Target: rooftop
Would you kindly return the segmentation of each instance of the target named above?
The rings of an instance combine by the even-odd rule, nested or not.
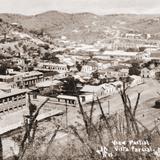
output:
[[[137,54],[137,52],[131,52],[117,51],[107,51],[103,52],[104,57],[105,55],[108,56],[106,55],[115,56],[136,56]]]
[[[10,75],[0,75],[0,79],[9,79],[14,77]]]
[[[11,85],[7,83],[3,82],[0,82],[0,90],[3,89],[1,90],[6,89],[10,89],[11,87]]]
[[[11,96],[23,93],[25,93],[29,90],[23,89],[19,89],[15,88],[17,89],[6,89],[6,91],[5,91],[1,89],[0,90],[0,98],[10,97]]]
[[[75,96],[62,95],[58,95],[57,98],[62,99],[75,100],[77,100],[77,97]]]
[[[160,51],[158,52],[154,52],[150,54],[150,57],[153,58],[160,58]]]
[[[41,63],[43,62],[39,63],[39,65],[43,65],[56,66],[62,66],[66,67],[68,65],[64,64],[57,63],[47,62]]]
[[[92,93],[96,92],[100,89],[101,89],[102,86],[97,86],[89,85],[85,85],[81,90],[81,92],[87,92]]]
[[[36,84],[36,87],[43,88],[44,87],[55,86],[61,84],[63,82],[56,80],[52,81],[50,80],[46,80],[48,81],[41,82]]]
[[[18,75],[22,75],[24,77],[32,76],[44,74],[42,72],[36,71],[25,72],[21,72],[13,71],[12,74]]]

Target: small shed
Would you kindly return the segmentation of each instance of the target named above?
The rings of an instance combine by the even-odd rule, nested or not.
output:
[[[59,95],[57,96],[58,102],[66,103],[64,104],[68,105],[66,104],[73,105],[74,107],[78,104],[78,100],[76,96],[64,95]]]

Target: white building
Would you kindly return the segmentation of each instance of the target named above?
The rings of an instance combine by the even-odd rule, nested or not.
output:
[[[35,86],[36,84],[37,83],[43,81],[43,73],[36,71],[32,71],[30,72],[23,72],[21,73],[22,77],[22,80],[23,86],[28,87]]]
[[[86,103],[92,101],[93,99],[95,100],[98,96],[98,98],[102,98],[112,95],[117,92],[117,85],[113,83],[109,84],[105,83],[97,86],[91,85],[86,85],[79,91],[81,91],[80,98],[82,102],[82,103]]]
[[[135,59],[137,54],[137,52],[131,52],[117,51],[107,51],[103,52],[103,55],[101,56],[107,57],[111,59],[115,59],[113,58],[118,59]]]
[[[37,70],[48,71],[57,71],[59,73],[65,73],[69,70],[68,69],[66,64],[59,64],[53,63],[49,63],[45,62],[47,63],[39,63],[37,69],[36,67]]]
[[[159,72],[160,70],[158,69],[149,69],[145,67],[146,68],[141,69],[141,77],[144,78],[155,78],[156,76],[156,72]]]
[[[149,69],[145,67],[146,68],[141,69],[141,77],[144,78],[150,78],[150,69]]]
[[[115,77],[115,78],[119,79],[121,77],[127,77],[129,73],[129,69],[127,69],[123,68],[118,70],[112,69],[110,69],[106,70],[105,76],[109,78]]]
[[[25,107],[26,107],[27,103],[27,90],[21,89],[14,89],[8,86],[8,84],[1,82],[0,85],[0,111],[1,113],[8,112],[12,110],[21,109]]]
[[[81,72],[83,72],[89,74],[90,74],[98,69],[98,66],[96,62],[95,61],[91,61],[89,62],[85,65],[82,66]]]
[[[35,86],[36,83],[43,81],[43,73],[36,71],[32,71],[30,72],[11,72],[11,74],[9,75],[0,75],[0,82],[5,82],[13,85],[13,87],[28,87]]]
[[[96,71],[96,68],[94,66],[88,65],[83,65],[81,71],[82,72],[90,74],[95,71]]]
[[[137,60],[148,61],[152,60],[150,58],[150,53],[146,52],[141,52],[137,54],[136,57]]]

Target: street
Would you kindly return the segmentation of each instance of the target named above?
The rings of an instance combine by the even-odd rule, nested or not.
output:
[[[144,84],[139,85],[134,87],[135,88],[128,88],[127,93],[128,94],[131,101],[133,108],[136,102],[138,92],[141,92],[141,94],[138,107],[136,116],[138,120],[139,120],[149,129],[151,129],[155,124],[155,120],[160,117],[160,109],[154,108],[153,108],[155,101],[156,100],[160,97],[159,96],[157,93],[160,89],[160,84],[158,81],[150,79],[146,79]],[[121,98],[119,94],[118,93],[114,95],[109,97],[108,99],[102,100],[101,99],[101,104],[105,113],[108,113],[108,110],[109,110],[110,114],[121,112],[123,111],[123,106]],[[79,108],[68,107],[68,112],[67,117],[68,121],[68,125],[77,125],[77,123],[82,123],[82,119],[80,114],[79,113]],[[95,109],[93,114],[94,118],[97,118],[101,113],[98,104],[96,103],[94,107]],[[89,111],[91,106],[91,105],[88,104],[84,106],[85,111]],[[65,106],[61,108],[65,110]],[[110,106],[109,109],[108,108],[108,104]],[[61,106],[59,106],[60,108],[62,107]],[[108,102],[109,100],[109,104]]]

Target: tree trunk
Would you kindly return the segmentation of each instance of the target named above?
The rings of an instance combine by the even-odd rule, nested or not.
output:
[[[0,160],[3,160],[3,151],[2,138],[0,136]]]

